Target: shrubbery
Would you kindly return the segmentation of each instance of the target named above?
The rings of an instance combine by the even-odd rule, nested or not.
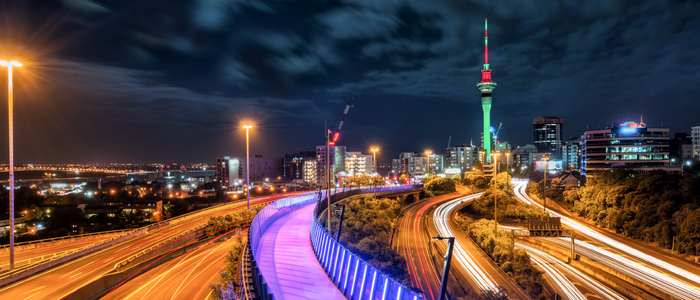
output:
[[[494,222],[484,219],[477,221],[457,215],[455,219],[462,229],[467,232],[472,239],[493,261],[497,263],[502,270],[515,279],[519,286],[524,290],[534,299],[546,298],[544,291],[545,280],[542,272],[533,266],[528,255],[524,249],[514,249],[511,233],[499,227],[497,236],[494,233]]]
[[[656,171],[644,174],[638,174],[626,169],[615,169],[611,172],[601,172],[591,179],[579,190],[570,190],[563,193],[564,200],[573,203],[573,210],[579,212],[581,216],[595,221],[596,225],[614,230],[627,236],[645,241],[653,241],[666,248],[671,248],[674,235],[676,237],[676,250],[682,253],[695,254],[700,251],[700,176],[696,173],[687,173],[683,175],[672,175],[662,171]]]
[[[394,222],[401,211],[401,205],[394,200],[385,198],[378,199],[370,198],[365,198],[351,201],[346,206],[340,242],[353,253],[380,271],[405,285],[410,285],[406,260],[390,248],[391,235],[394,227]],[[338,219],[332,216],[332,231],[336,231]]]
[[[498,211],[498,218],[512,218],[525,219],[533,217],[534,218],[541,218],[545,216],[545,213],[541,209],[534,205],[525,204],[512,197],[506,192],[498,190],[495,193],[497,201]],[[494,210],[494,191],[488,189],[482,196],[476,199],[468,206],[464,208],[474,214],[483,216],[487,218],[493,218]]]
[[[222,216],[218,216],[210,217],[207,223],[206,232],[207,236],[212,236],[218,233],[223,233],[223,230],[233,226],[242,225],[245,223],[250,223],[258,212],[263,208],[261,207],[251,207],[250,211],[246,209],[241,209],[232,213]]]
[[[427,182],[424,186],[424,190],[431,193],[435,196],[437,196],[452,193],[456,191],[456,186],[455,181],[449,178],[444,178],[436,176],[432,176]]]
[[[246,242],[245,240],[246,232],[242,232],[232,237],[234,245],[231,248],[225,258],[225,263],[224,268],[221,272],[221,277],[211,285],[212,292],[210,297],[213,299],[227,300],[240,299],[240,296],[236,294],[236,291],[240,289],[239,282],[236,282],[236,277],[240,270],[239,271],[240,264],[239,260],[241,252],[244,248]]]

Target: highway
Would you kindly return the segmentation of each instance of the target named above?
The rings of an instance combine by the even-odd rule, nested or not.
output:
[[[590,298],[603,299],[623,300],[626,299],[615,292],[606,286],[598,282],[567,264],[562,262],[548,254],[534,248],[519,243],[515,243],[515,247],[525,249],[530,257],[533,264],[543,270],[548,281],[553,284],[559,295],[564,295],[567,299],[578,300],[585,300]]]
[[[563,225],[576,230],[577,237],[581,235],[606,246],[600,247],[591,243],[578,243],[576,252],[596,260],[649,285],[679,299],[700,299],[700,276],[693,272],[696,267],[690,268],[673,264],[678,260],[663,255],[659,255],[621,238],[616,237],[599,229],[553,211],[549,210],[550,214],[556,217],[560,217]],[[526,194],[527,182],[519,182],[514,185],[515,196],[524,202],[541,206]],[[620,252],[614,254],[612,250]],[[607,247],[612,248],[608,251]]]
[[[15,283],[0,289],[0,299],[49,299],[64,298],[82,286],[99,278],[104,274],[112,270],[115,263],[120,261],[171,236],[187,230],[191,228],[205,224],[211,216],[223,215],[246,207],[244,201],[229,205],[225,209],[212,211],[206,210],[173,224],[152,230],[147,233],[129,240],[94,253],[87,255]],[[275,200],[287,195],[280,194],[270,198],[260,198],[251,200],[251,204],[259,204]]]
[[[169,261],[127,282],[99,299],[207,299],[211,292],[210,285],[220,278],[220,270],[224,267],[226,255],[236,243],[236,239],[232,237],[227,239],[220,237],[210,241],[183,255]],[[247,230],[241,234],[247,235]]]
[[[95,243],[99,244],[106,240],[112,239],[112,236],[103,236],[101,237],[96,236],[83,238],[73,241],[69,241],[42,246],[35,248],[23,249],[21,250],[15,249],[15,262],[17,263],[27,259],[43,256],[66,251],[81,248]],[[9,251],[5,253],[0,253],[0,265],[2,270],[8,270],[9,264]],[[15,265],[19,267],[23,265]],[[0,273],[0,277],[2,277],[2,273]]]
[[[530,297],[512,280],[505,275],[495,264],[491,262],[489,257],[481,254],[480,249],[472,242],[469,239],[452,217],[457,211],[457,207],[461,206],[464,202],[468,202],[481,196],[483,193],[479,193],[447,201],[436,208],[433,213],[433,222],[440,236],[451,237],[455,237],[455,243],[453,253],[453,260],[456,261],[461,270],[465,270],[468,274],[467,278],[472,286],[476,286],[481,294],[497,296],[505,295],[509,298],[514,299],[529,299]]]
[[[436,233],[434,228],[428,228],[427,215],[432,206],[464,194],[463,193],[466,189],[461,186],[457,186],[458,194],[452,194],[435,197],[425,201],[421,201],[409,206],[402,214],[397,223],[396,248],[400,254],[406,259],[412,286],[416,291],[422,291],[422,295],[429,300],[434,300],[438,298],[441,273],[438,273],[432,261],[429,247],[431,240],[428,232]],[[459,284],[452,277],[450,285]]]

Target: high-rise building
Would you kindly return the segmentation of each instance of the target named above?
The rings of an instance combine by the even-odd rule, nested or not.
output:
[[[391,172],[394,174],[392,175],[396,175],[400,174],[400,160],[398,159],[392,159]]]
[[[304,162],[308,160],[316,160],[316,153],[313,151],[301,151],[299,152],[294,152],[290,154],[285,154],[284,163],[284,178],[288,180],[299,179],[304,179]]]
[[[697,161],[700,161],[700,126],[696,126],[691,128],[693,151],[692,156],[693,154],[693,159]]]
[[[315,160],[307,160],[303,161],[303,177],[304,181],[308,184],[317,184],[317,161]]]
[[[689,158],[692,159],[693,144],[692,139],[692,135],[685,132],[678,132],[680,133],[675,133],[674,138],[670,142],[669,150],[670,164],[672,166],[681,166],[684,160]]]
[[[563,119],[558,117],[550,116],[536,117],[533,122],[534,128],[534,142],[539,152],[547,152],[552,153],[554,159],[561,159],[562,149],[562,141]]]
[[[332,174],[330,179],[332,183],[335,183],[335,180],[337,173],[345,170],[345,158],[346,146],[330,146],[330,152],[329,161],[331,168],[330,173]],[[316,165],[317,169],[316,180],[318,185],[324,185],[327,180],[327,172],[326,166],[327,162],[326,153],[326,146],[316,146]]]
[[[572,137],[562,145],[562,166],[564,170],[571,170],[580,171],[581,140],[581,137]]]
[[[373,175],[374,171],[373,172],[374,163],[373,159],[373,155],[363,154],[360,152],[345,152],[345,171],[349,177],[350,176],[360,174]]]
[[[227,156],[223,157],[217,158],[216,167],[216,181],[221,183],[222,187],[227,188],[233,187],[238,180],[245,180],[245,169],[243,165],[243,161],[238,158],[234,158]]]
[[[283,158],[266,158],[261,155],[256,155],[250,159],[250,181],[259,181],[267,179],[270,180],[274,180],[279,177],[283,176]]]
[[[479,159],[480,148],[476,147],[472,145],[467,145],[464,144],[456,146],[447,148],[444,158],[445,162],[444,161],[445,168],[453,169],[454,168],[459,168],[461,174],[468,171],[472,171],[472,168]]]
[[[481,93],[481,98],[483,113],[483,145],[486,155],[486,160],[490,165],[491,159],[491,145],[490,122],[490,112],[492,104],[492,93],[495,88],[496,84],[491,77],[491,71],[488,61],[488,41],[487,20],[485,20],[485,52],[483,69],[481,70],[482,74],[482,80],[477,85]]]
[[[581,160],[583,175],[589,175],[595,171],[609,170],[613,167],[627,167],[639,171],[645,171],[657,169],[672,171],[681,171],[674,169],[670,169],[669,150],[669,128],[647,128],[644,123],[627,122],[622,124],[610,126],[602,129],[587,130],[583,135],[581,145],[582,149]]]

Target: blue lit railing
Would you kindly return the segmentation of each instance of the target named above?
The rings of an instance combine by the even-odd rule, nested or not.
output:
[[[311,227],[311,244],[319,262],[327,274],[330,280],[334,283],[347,299],[354,300],[394,299],[399,300],[424,300],[422,296],[400,284],[362,260],[339,243],[325,230],[315,217]],[[414,186],[398,186],[398,187],[376,188],[377,193],[406,191],[415,188]]]
[[[251,223],[249,234],[249,238],[251,250],[251,269],[254,289],[258,299],[267,300],[275,300],[274,296],[258,266],[255,256],[257,252],[259,241],[269,227],[276,221],[288,213],[296,209],[315,202],[318,198],[317,192],[309,192],[290,197],[284,198],[271,203],[262,209],[255,217]]]

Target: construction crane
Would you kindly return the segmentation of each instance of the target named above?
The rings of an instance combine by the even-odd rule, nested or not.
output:
[[[501,129],[502,125],[502,123],[499,123],[499,127],[498,128],[493,135],[493,138],[496,144],[498,144],[498,135]]]
[[[337,141],[339,137],[339,134],[352,102],[355,98],[350,98],[350,99],[346,106],[342,117],[338,126],[335,131],[335,133],[331,135],[332,130],[328,128],[327,135],[326,162],[326,173],[327,193],[326,193],[328,201],[327,202],[328,205],[327,210],[327,216],[328,232],[331,232],[331,204],[330,197],[331,177],[330,154],[330,147],[334,145]],[[321,188],[319,185],[319,202],[321,199]]]
[[[329,145],[335,145],[336,141],[338,140],[340,131],[342,128],[345,119],[349,110],[352,106],[351,104],[354,99],[355,98],[350,98],[350,99],[345,108],[343,115],[337,128],[336,129],[334,134],[332,136],[334,137],[329,141]],[[331,131],[330,128],[328,133],[329,135]]]

